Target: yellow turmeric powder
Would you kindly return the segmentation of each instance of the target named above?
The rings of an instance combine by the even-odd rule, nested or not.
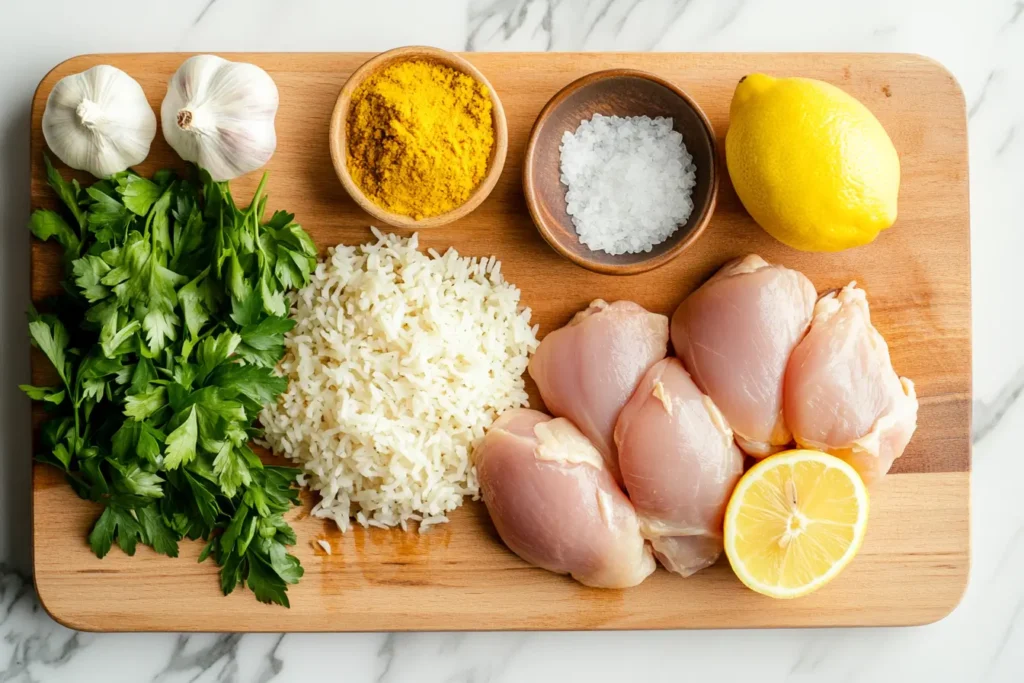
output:
[[[463,204],[486,175],[490,155],[494,142],[491,102],[487,88],[468,75],[446,66],[424,61],[408,61],[394,64],[366,81],[355,93],[347,123],[347,165],[353,180],[373,202],[390,211],[418,219],[443,214]]]

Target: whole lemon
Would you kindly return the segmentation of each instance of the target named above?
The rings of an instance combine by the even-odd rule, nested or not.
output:
[[[900,173],[899,159],[894,145],[878,120],[861,102],[831,84],[807,78],[775,78],[759,73],[746,76],[735,89],[730,111],[731,122],[726,137],[727,168],[736,191],[746,210],[768,233],[789,246],[806,251],[837,251],[869,243],[896,221]]]

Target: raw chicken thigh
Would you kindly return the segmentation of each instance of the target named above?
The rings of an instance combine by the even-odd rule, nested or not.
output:
[[[786,374],[785,417],[799,445],[832,453],[849,462],[869,484],[885,475],[896,458],[902,454],[916,428],[918,406],[913,383],[905,378],[898,377],[892,366],[886,342],[872,325],[865,292],[852,283],[840,291],[827,294],[816,305],[810,330],[792,354]]]
[[[634,509],[613,478],[599,452],[569,421],[524,408],[508,411],[495,421],[474,456],[484,502],[503,542],[523,560],[553,572],[568,574],[585,585],[606,588],[627,588],[641,583],[657,566],[641,535]]]
[[[730,495],[743,470],[743,455],[734,442],[732,431],[711,399],[700,392],[678,359],[668,358],[654,365],[646,374],[620,416],[615,431],[620,466],[626,489],[639,517],[641,534],[652,543],[656,557],[669,571],[688,576],[714,563],[723,550],[722,529],[724,512]]]
[[[594,300],[587,309],[576,314],[568,325],[552,332],[543,339],[529,364],[529,373],[536,383],[546,407],[553,415],[570,419],[601,453],[616,480],[620,480],[613,437],[616,420],[644,373],[666,355],[669,334],[667,316],[652,313],[630,301],[619,301],[609,304],[602,300]]]
[[[777,265],[770,265],[757,255],[749,255],[728,263],[680,304],[673,317],[671,335],[675,350],[699,389],[711,397],[731,426],[740,448],[756,457],[763,457],[780,450],[792,440],[783,415],[783,379],[790,354],[808,329],[816,298],[814,286],[802,273]]]

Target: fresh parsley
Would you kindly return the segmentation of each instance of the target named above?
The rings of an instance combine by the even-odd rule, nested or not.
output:
[[[103,558],[115,543],[131,556],[140,542],[174,558],[183,538],[206,540],[200,561],[212,558],[218,565],[224,594],[246,585],[260,601],[288,606],[287,586],[298,582],[304,572],[298,560],[286,551],[297,539],[282,515],[298,503],[295,469],[265,466],[248,444],[260,432],[255,424],[258,413],[287,387],[272,370],[283,354],[284,334],[294,325],[287,317],[287,292],[306,284],[316,264],[316,246],[289,213],[278,212],[264,222],[266,174],[247,209],[238,208],[226,183],[214,183],[204,171],[191,167],[184,178],[165,170],[148,179],[127,171],[83,189],[77,181],[66,181],[46,158],[47,181],[63,205],[62,212],[40,209],[31,214],[30,229],[40,240],[54,240],[64,249],[65,293],[42,313],[29,310],[30,337],[54,367],[61,383],[54,387],[21,386],[30,399],[41,401],[49,416],[42,426],[37,459],[61,469],[78,495],[104,506],[87,539],[95,555]]]

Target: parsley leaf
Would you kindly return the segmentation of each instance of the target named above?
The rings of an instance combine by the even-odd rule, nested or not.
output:
[[[244,327],[241,332],[241,340],[253,349],[262,350],[267,350],[283,346],[283,335],[292,329],[295,325],[295,321],[282,317],[271,316],[264,319],[257,324]]]
[[[236,350],[242,339],[238,334],[231,332],[225,332],[215,337],[207,337],[199,344],[197,355],[199,366],[196,378],[201,381],[216,367],[228,359]]]
[[[221,418],[227,422],[241,422],[246,420],[243,406],[238,402],[230,400],[224,398],[220,389],[216,387],[205,387],[191,394],[189,401],[194,403],[196,407],[212,416]]]
[[[243,503],[236,511],[220,539],[219,548],[220,552],[227,553],[233,552],[244,525],[249,518],[250,512],[249,506]]]
[[[188,471],[184,471],[184,475],[187,482],[194,497],[194,505],[204,523],[211,527],[215,524],[218,516],[222,514],[214,494],[202,483],[193,476]]]
[[[230,498],[235,496],[240,487],[250,485],[252,480],[245,461],[236,454],[232,443],[224,443],[213,462],[214,471],[218,478],[221,489],[225,495]]]
[[[167,392],[165,386],[151,385],[149,389],[126,397],[124,411],[126,416],[138,421],[144,420],[155,413],[167,404]]]
[[[108,463],[113,469],[113,483],[115,488],[122,493],[140,498],[160,498],[164,496],[160,485],[163,480],[159,475],[142,469],[136,465],[126,465],[114,459],[108,459]]]
[[[128,351],[127,346],[135,334],[142,328],[139,320],[133,320],[118,329],[117,324],[119,320],[116,309],[113,309],[102,328],[100,338],[101,349],[104,355],[111,357],[119,355]]]
[[[37,238],[44,241],[54,238],[65,250],[65,260],[76,259],[80,252],[81,246],[79,237],[68,225],[60,215],[53,211],[40,209],[33,211],[30,218],[30,229]]]
[[[211,374],[208,379],[210,383],[224,388],[227,396],[233,398],[239,395],[249,400],[250,408],[256,411],[276,400],[277,396],[287,390],[287,380],[272,373],[269,369],[252,365],[244,365],[236,363],[226,363],[217,367]]]
[[[89,536],[89,541],[92,551],[98,557],[103,558],[109,551],[112,545],[116,529],[117,521],[112,508],[108,506],[103,512],[94,525],[93,529]]]
[[[272,316],[284,316],[288,314],[288,309],[283,292],[277,290],[271,283],[270,277],[266,274],[260,278],[260,290],[264,305],[264,310]]]
[[[211,284],[207,277],[209,270],[208,267],[178,291],[177,295],[183,312],[185,324],[193,341],[198,339],[202,327],[210,319],[210,312],[215,306]]]
[[[150,209],[163,193],[160,186],[151,181],[133,174],[129,174],[118,182],[118,189],[123,198],[124,206],[138,216],[146,216]]]
[[[86,189],[86,193],[93,201],[89,208],[88,225],[98,242],[111,242],[123,239],[133,220],[133,214],[128,211],[124,205],[111,194],[100,189],[98,184]]]
[[[64,400],[65,394],[64,390],[59,390],[49,387],[39,387],[31,385],[23,384],[18,386],[31,400],[44,401],[58,405]]]
[[[165,437],[161,432],[143,421],[141,431],[138,436],[136,455],[140,458],[149,462],[155,464],[160,455],[162,446],[165,442]],[[127,421],[123,424],[129,424],[131,421]]]
[[[149,383],[157,378],[156,371],[153,362],[148,358],[144,357],[140,357],[133,371],[129,393],[140,393],[144,391],[148,388]]]
[[[278,542],[272,542],[269,555],[271,561],[271,565],[284,582],[292,584],[297,583],[304,573],[303,569],[297,558],[287,553],[285,546]]]
[[[139,309],[144,312],[142,326],[147,335],[147,342],[151,352],[161,351],[169,342],[177,339],[179,319],[175,311],[175,305],[177,301],[176,287],[184,282],[184,278],[156,262],[155,258],[151,257],[148,273],[148,289],[146,293],[147,304]]]
[[[270,316],[256,324],[243,327],[240,333],[242,341],[237,350],[239,356],[248,363],[265,368],[274,368],[284,353],[284,334],[294,327],[294,322],[289,319],[275,316]]]
[[[137,508],[138,517],[143,527],[147,544],[151,545],[156,552],[172,557],[177,557],[179,552],[178,545],[179,537],[164,521],[156,506],[151,506]]]
[[[70,341],[67,331],[59,319],[53,316],[41,316],[30,313],[29,331],[33,343],[41,349],[58,373],[65,385],[69,385],[69,371],[65,353]]]
[[[246,583],[260,602],[267,603],[277,603],[289,608],[290,604],[286,592],[286,583],[276,571],[270,565],[268,561],[258,554],[254,554],[250,559]]]
[[[102,279],[112,269],[100,256],[88,255],[74,261],[72,265],[76,283],[82,291],[83,296],[90,302],[95,302],[106,298],[110,292],[109,288],[102,284]]]
[[[142,527],[129,510],[113,505],[108,505],[95,524],[89,536],[89,543],[94,553],[101,558],[107,554],[115,540],[123,551],[129,555],[134,555],[137,543],[143,533]]]
[[[139,439],[141,435],[143,423],[132,420],[125,420],[112,438],[112,455],[118,460],[125,460],[132,456],[138,445]]]
[[[80,196],[81,189],[77,181],[73,180],[69,183],[63,179],[53,166],[48,156],[44,154],[44,161],[46,169],[47,182],[75,219],[80,229],[84,229],[87,224],[86,214],[82,210],[80,206]]]
[[[242,327],[256,325],[264,315],[262,298],[258,290],[252,293],[252,295],[240,301],[236,299],[231,299],[232,312],[230,317],[237,325]]]
[[[198,437],[198,427],[195,406],[192,406],[189,410],[188,416],[178,427],[168,434],[166,442],[164,465],[167,469],[175,469],[184,463],[190,462],[196,455],[196,444]]]

